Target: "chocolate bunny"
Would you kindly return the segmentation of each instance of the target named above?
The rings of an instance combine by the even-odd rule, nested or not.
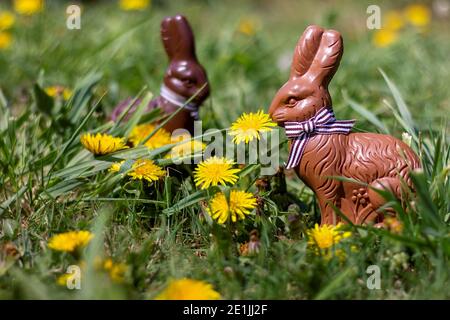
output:
[[[170,115],[182,106],[187,100],[193,96],[203,87],[203,88],[191,102],[163,127],[170,132],[180,128],[184,128],[193,131],[193,122],[198,119],[198,109],[200,106],[209,95],[210,91],[206,72],[197,59],[195,51],[195,44],[193,32],[186,18],[180,15],[172,17],[166,17],[161,24],[161,36],[165,50],[169,58],[169,65],[166,71],[161,89],[160,95],[149,104],[149,110],[159,106],[165,114]],[[115,121],[131,100],[129,100],[116,107],[112,114],[111,119]]]
[[[289,79],[279,90],[272,101],[269,112],[274,121],[285,128],[286,134],[290,140],[290,152],[287,168],[294,168],[299,177],[312,189],[317,196],[321,212],[321,224],[334,224],[342,220],[335,214],[334,207],[340,209],[351,222],[359,224],[370,222],[382,224],[384,216],[380,209],[387,202],[376,189],[389,191],[401,199],[404,186],[412,188],[409,171],[420,167],[419,159],[409,146],[397,139],[387,135],[371,133],[350,133],[354,121],[337,121],[334,116],[328,86],[339,65],[343,52],[343,41],[339,32],[310,25],[299,40],[295,50]],[[350,178],[364,183],[351,182],[336,180],[336,176]]]

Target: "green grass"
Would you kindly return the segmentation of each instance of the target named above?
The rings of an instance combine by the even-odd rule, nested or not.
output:
[[[44,13],[30,18],[19,18],[13,30],[14,46],[0,53],[0,299],[22,298],[124,298],[149,299],[159,293],[171,278],[189,277],[209,282],[226,299],[450,299],[449,282],[450,234],[449,129],[448,125],[450,68],[448,57],[450,38],[448,21],[434,20],[425,34],[419,33],[411,26],[405,29],[400,40],[388,48],[375,48],[371,42],[372,33],[365,25],[367,3],[344,1],[339,8],[326,3],[322,6],[285,1],[255,1],[228,3],[220,1],[156,1],[149,11],[134,13],[120,12],[113,2],[84,6],[81,31],[70,31],[65,28],[65,9],[61,2],[52,2]],[[300,207],[283,208],[284,176],[271,177],[272,192],[259,192],[263,205],[260,212],[234,225],[221,227],[209,219],[201,202],[209,196],[197,190],[193,182],[191,166],[172,167],[170,177],[152,186],[124,179],[107,172],[112,157],[94,158],[79,144],[79,133],[87,131],[109,131],[117,135],[129,132],[131,124],[115,126],[104,118],[122,98],[158,91],[167,61],[159,37],[159,22],[163,16],[183,12],[190,20],[196,35],[198,55],[208,72],[213,94],[201,110],[204,128],[226,128],[243,112],[267,108],[276,91],[287,78],[289,70],[278,67],[280,57],[291,54],[298,38],[308,24],[314,23],[341,30],[346,49],[340,68],[331,84],[335,112],[340,119],[357,118],[357,129],[392,134],[400,139],[404,131],[412,136],[411,146],[420,156],[424,171],[413,174],[417,197],[404,208],[393,202],[404,227],[401,235],[369,227],[348,226],[354,235],[341,245],[346,254],[344,262],[336,258],[327,261],[311,253],[304,232],[320,219],[313,193],[290,173],[286,179],[288,193],[302,202]],[[96,236],[82,256],[87,265],[91,267],[98,256],[108,256],[129,266],[124,283],[114,283],[103,273],[89,267],[83,277],[83,289],[71,291],[56,284],[56,279],[69,265],[80,263],[73,256],[50,251],[46,243],[52,235],[70,230],[91,230]],[[64,105],[54,104],[41,90],[55,83],[75,89],[74,98]],[[261,245],[260,253],[251,257],[239,256],[238,245],[249,240],[249,233],[258,229]],[[258,166],[248,167],[238,182],[239,188],[257,192],[254,182],[260,175]],[[368,290],[366,268],[373,263],[381,267],[381,290]],[[253,37],[237,33],[238,21],[251,17],[261,25]],[[145,148],[137,148],[113,155],[129,159],[147,155]],[[162,149],[150,154],[155,159],[162,159]],[[391,8],[388,1],[379,3],[383,11]],[[145,120],[154,120],[157,115],[151,113]],[[11,245],[19,251],[11,255]]]

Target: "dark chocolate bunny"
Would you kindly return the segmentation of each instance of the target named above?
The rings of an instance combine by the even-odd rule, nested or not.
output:
[[[290,78],[279,90],[273,100],[269,110],[272,117],[279,125],[285,127],[287,136],[291,139],[288,167],[295,168],[298,175],[314,192],[318,199],[322,216],[322,224],[331,224],[341,221],[334,213],[334,207],[340,209],[351,222],[361,224],[367,222],[382,223],[384,216],[379,209],[387,202],[375,189],[386,189],[392,192],[400,199],[402,195],[402,186],[412,187],[408,172],[420,167],[419,159],[409,146],[392,136],[370,133],[350,133],[354,121],[339,121],[334,118],[331,98],[327,86],[338,68],[343,52],[343,41],[340,33],[334,30],[326,30],[317,26],[310,26],[305,30],[296,47],[292,64]],[[367,185],[334,179],[338,176],[363,182]]]
[[[161,24],[161,35],[165,50],[169,59],[169,65],[166,71],[161,89],[160,95],[149,104],[149,109],[160,107],[166,115],[170,115],[186,103],[186,101],[197,93],[197,95],[189,104],[163,127],[170,132],[181,127],[192,131],[193,127],[193,123],[198,117],[198,109],[204,101],[209,96],[210,90],[207,76],[205,70],[198,61],[196,56],[194,36],[191,28],[186,18],[180,15],[172,17],[168,17],[163,20]],[[128,104],[130,100],[127,102],[123,103],[114,109],[111,118],[114,122]]]

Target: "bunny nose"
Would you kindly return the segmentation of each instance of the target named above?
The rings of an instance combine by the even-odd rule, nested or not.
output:
[[[284,122],[286,121],[285,112],[283,109],[276,109],[271,113],[269,112],[270,115],[273,121],[275,121],[280,127],[284,127]]]
[[[269,108],[268,112],[271,117],[273,118],[275,112],[277,108],[277,104],[273,102],[272,103]]]

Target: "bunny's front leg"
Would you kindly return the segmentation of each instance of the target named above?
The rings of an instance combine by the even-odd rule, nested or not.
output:
[[[330,180],[326,180],[325,184],[322,187],[315,190],[316,195],[318,200],[321,213],[321,225],[328,224],[336,224],[339,219],[335,215],[334,207],[340,208],[340,200],[342,197],[340,190],[342,190],[342,186],[341,182],[337,181]]]
[[[335,216],[335,212],[332,206],[336,206],[336,202],[337,202],[336,198],[322,198],[318,196],[319,205],[321,213],[321,225],[327,224],[330,225],[336,224],[337,220]]]

